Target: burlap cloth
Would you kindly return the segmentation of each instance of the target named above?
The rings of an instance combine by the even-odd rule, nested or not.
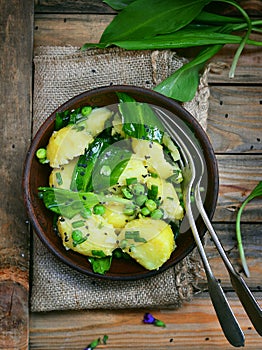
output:
[[[194,293],[198,288],[198,279],[202,266],[196,250],[174,267],[156,276],[138,281],[111,281],[100,279],[95,279],[77,272],[59,261],[42,243],[34,234],[31,294],[31,311],[67,310],[105,308],[146,308],[170,306],[177,308],[181,306],[184,301],[189,301]],[[68,99],[86,90],[96,87],[109,85],[124,84],[140,86],[152,88],[184,63],[185,59],[179,57],[173,52],[168,50],[158,51],[126,51],[118,49],[96,50],[81,52],[76,47],[40,47],[35,51],[34,65],[33,133],[34,133],[51,112]],[[205,129],[207,117],[209,91],[207,81],[207,71],[205,71],[201,79],[198,91],[194,99],[184,105],[201,124]]]

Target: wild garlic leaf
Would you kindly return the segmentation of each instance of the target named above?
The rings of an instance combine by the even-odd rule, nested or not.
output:
[[[100,42],[111,42],[115,40],[128,40],[140,38],[141,39],[151,37],[160,34],[170,33],[180,29],[192,21],[211,0],[178,0],[174,1],[166,0],[136,0],[121,11],[105,29],[101,37]]]
[[[104,0],[103,2],[110,6],[113,9],[119,11],[123,10],[124,8],[136,0]]]
[[[216,54],[222,47],[222,45],[213,45],[201,51],[193,60],[189,62],[184,65],[155,87],[154,90],[166,96],[170,97],[179,101],[184,102],[192,100],[197,90],[199,82],[199,76],[200,72],[203,68],[208,60]]]
[[[262,181],[260,181],[241,205],[238,212],[236,222],[236,235],[241,262],[245,273],[248,278],[250,275],[246,260],[243,246],[242,241],[241,228],[240,230],[241,216],[243,211],[246,205],[254,198],[262,196]]]
[[[237,35],[225,34],[211,31],[211,27],[209,30],[195,29],[192,33],[192,29],[183,29],[177,32],[169,34],[161,35],[151,38],[132,40],[115,41],[110,43],[102,43],[87,45],[85,45],[82,49],[89,47],[106,48],[106,47],[115,46],[128,50],[145,50],[166,49],[170,49],[185,48],[199,46],[219,44],[239,44],[243,38]]]

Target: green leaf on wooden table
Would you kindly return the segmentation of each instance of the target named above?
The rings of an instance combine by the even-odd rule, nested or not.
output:
[[[238,244],[238,248],[242,265],[245,273],[248,278],[250,275],[245,256],[242,241],[241,231],[240,227],[241,217],[243,211],[246,205],[254,198],[262,196],[262,181],[260,181],[241,205],[238,212],[236,222],[236,235]]]
[[[82,49],[85,49],[89,47],[104,48],[111,46],[117,46],[124,49],[129,50],[144,50],[167,49],[172,49],[193,47],[200,46],[219,44],[238,44],[241,42],[242,38],[236,35],[225,34],[211,31],[211,27],[210,30],[195,29],[193,33],[191,29],[186,29],[170,34],[160,35],[156,37],[139,40],[116,41],[108,43],[88,44],[84,45]]]
[[[208,60],[214,55],[221,49],[222,45],[214,45],[203,50],[191,61],[184,65],[155,87],[154,90],[166,96],[173,98],[182,102],[184,102],[192,100],[197,90],[199,82],[199,76],[200,72],[203,68]]]
[[[122,10],[127,6],[136,0],[104,0],[103,2],[110,6],[113,9],[118,11]]]
[[[229,17],[212,13],[210,12],[205,11],[201,11],[201,13],[196,17],[195,21],[200,22],[214,24],[236,23],[242,23],[244,22],[243,18],[233,17]]]
[[[107,27],[104,31],[99,42],[111,42],[115,40],[128,40],[140,38],[142,39],[154,36],[160,34],[171,33],[185,26],[193,20],[201,11],[204,6],[208,4],[212,0],[172,0],[136,0],[120,12]]]

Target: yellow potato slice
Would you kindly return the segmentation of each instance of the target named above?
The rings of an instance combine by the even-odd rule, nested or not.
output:
[[[68,125],[58,131],[54,131],[49,140],[47,147],[47,158],[50,162],[50,166],[54,168],[60,168],[60,166],[66,164],[75,157],[85,153],[85,149],[93,140],[93,138],[89,131],[84,128],[78,128],[74,125]]]
[[[118,245],[118,238],[115,232],[115,229],[112,224],[109,224],[102,216],[98,215],[92,215],[87,219],[83,219],[78,213],[74,218],[70,219],[63,217],[59,217],[58,222],[58,230],[62,239],[63,243],[66,249],[70,249],[84,255],[89,256],[96,256],[93,251],[101,251],[107,256],[111,256],[113,251]],[[74,234],[77,234],[83,238],[81,243],[77,243],[74,239]]]
[[[138,157],[136,155],[132,155],[125,168],[118,180],[118,184],[122,186],[126,185],[126,179],[131,178],[136,178],[139,182],[144,183],[145,179],[148,174],[148,172],[144,165],[142,160]]]
[[[137,139],[133,138],[132,141],[132,146],[134,151],[139,158],[143,160],[145,165],[147,165],[150,172],[157,173],[159,177],[165,179],[173,175],[175,168],[169,163],[165,160],[163,151],[163,147],[158,143],[145,140]]]
[[[65,189],[70,189],[72,175],[76,164],[78,160],[78,157],[75,158],[68,162],[70,163],[64,165],[59,168],[55,168],[51,173],[49,179],[49,186],[52,187],[60,188]]]
[[[103,216],[107,222],[111,224],[116,228],[123,228],[126,224],[128,221],[132,220],[132,217],[124,214],[124,207],[126,206],[120,203],[115,203],[111,202],[104,205],[106,209],[105,214],[104,212]]]
[[[160,267],[169,259],[171,254],[175,248],[174,236],[171,227],[165,222],[161,220],[155,220],[148,218],[141,218],[129,222],[121,232],[119,236],[120,246],[124,252],[128,253],[133,258],[140,264],[149,270],[154,270]],[[132,237],[132,233],[139,238],[132,239],[126,237]]]
[[[162,199],[162,203],[159,207],[164,210],[165,218],[168,218],[173,221],[174,219],[177,220],[182,220],[184,216],[184,211],[181,205],[176,191],[172,184],[168,182],[164,181],[163,182],[162,193],[161,197]]]
[[[95,136],[99,133],[104,130],[105,124],[106,121],[112,116],[113,112],[108,109],[104,107],[102,108],[97,108],[92,111],[87,118],[84,123],[87,130],[90,132],[92,136]]]

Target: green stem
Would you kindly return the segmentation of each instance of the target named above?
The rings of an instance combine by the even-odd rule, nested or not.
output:
[[[248,202],[248,197],[243,203],[238,212],[236,222],[236,235],[238,247],[238,249],[242,265],[244,272],[248,278],[249,276],[250,278],[250,273],[248,268],[246,260],[243,246],[242,241],[242,239],[240,227],[240,220],[243,210],[245,206]]]
[[[230,4],[231,5],[238,9],[245,19],[247,23],[247,31],[245,35],[242,39],[240,44],[239,45],[234,57],[232,63],[229,73],[229,78],[233,78],[234,76],[236,67],[240,56],[242,52],[249,37],[252,30],[252,23],[248,15],[244,9],[236,3],[234,1],[228,0],[215,0],[213,1],[217,1]]]

